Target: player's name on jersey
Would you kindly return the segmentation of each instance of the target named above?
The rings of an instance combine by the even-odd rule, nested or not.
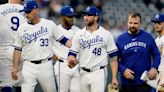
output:
[[[49,33],[48,32],[47,27],[41,27],[40,30],[37,31],[30,34],[29,33],[25,33],[23,36],[23,42],[26,43],[30,43],[34,40],[35,40],[40,37],[45,35]],[[24,32],[28,31],[29,30],[24,30]]]
[[[128,50],[126,49],[133,47],[138,46],[146,48],[146,44],[144,42],[140,42],[137,41],[129,43],[124,46],[124,50]]]
[[[8,8],[0,13],[4,16],[10,13],[17,12],[21,14],[24,12],[18,12],[21,10],[14,7],[10,8]]]
[[[87,39],[88,40],[83,39],[79,39],[80,41],[80,43],[83,48],[83,49],[88,48],[90,48],[92,45],[101,44],[103,43],[103,37],[101,37],[97,35],[95,38]]]

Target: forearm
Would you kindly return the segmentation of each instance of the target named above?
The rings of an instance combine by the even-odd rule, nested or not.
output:
[[[13,60],[13,68],[18,68],[19,66],[21,54],[21,51],[15,49],[14,51]]]
[[[112,77],[115,78],[117,77],[118,67],[118,65],[117,56],[115,56],[111,58],[110,59],[111,64],[110,62],[112,73]]]
[[[72,45],[71,40],[67,40],[66,44],[64,45],[67,46],[69,49],[71,46]]]

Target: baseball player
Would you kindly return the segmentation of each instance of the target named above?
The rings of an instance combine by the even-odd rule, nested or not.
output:
[[[60,92],[80,92],[79,79],[79,71],[78,66],[75,67],[71,69],[66,65],[68,65],[67,62],[67,58],[69,50],[70,49],[60,43],[56,41],[55,40],[53,48],[56,55],[58,55],[59,58],[65,62],[56,62],[55,66],[55,70],[58,82],[58,87]],[[60,30],[67,38],[72,39],[74,34],[79,30],[80,30],[79,28],[73,25],[74,16],[76,15],[73,8],[70,6],[66,6],[62,7],[60,14],[61,14],[61,24],[57,26]]]
[[[21,0],[9,0],[8,3],[0,5],[0,18],[1,22],[0,26],[0,87],[2,87],[2,91],[5,92],[11,92],[12,85],[13,86],[17,86],[16,89],[17,92],[20,92],[20,87],[17,87],[21,85],[21,76],[17,81],[12,80],[11,73],[11,71],[13,64],[12,60],[13,62],[12,56],[13,58],[13,53],[14,49],[12,45],[13,43],[15,33],[16,33],[19,26],[21,24],[26,21],[26,19],[23,13],[21,13],[18,11],[23,9],[23,7],[21,4],[20,6]],[[21,67],[20,68],[21,70]]]
[[[164,90],[161,90],[162,86],[160,85],[164,85],[164,14],[158,14],[152,19],[152,23],[153,21],[155,23],[154,27],[156,32],[160,34],[159,35],[156,39],[157,40],[155,40],[158,47],[160,51],[161,57],[161,59],[160,64],[158,68],[159,74],[159,78],[160,78],[157,90],[161,92],[164,92]]]
[[[24,9],[20,11],[24,12],[28,20],[29,21],[24,23],[18,28],[18,32],[15,36],[14,45],[15,48],[13,58],[14,66],[13,64],[12,75],[13,79],[17,80],[18,78],[17,73],[20,60],[19,61],[21,54],[23,57],[24,61],[22,69],[23,82],[22,85],[22,92],[34,92],[35,87],[38,81],[44,92],[56,92],[55,80],[54,77],[53,66],[51,58],[53,55],[52,45],[54,40],[56,40],[69,47],[71,46],[71,42],[60,32],[55,23],[49,20],[45,19],[39,17],[39,11],[38,6],[36,2],[32,0],[29,1],[27,1],[24,5]]]
[[[89,6],[84,13],[84,20],[86,27],[79,31],[75,34],[72,40],[72,45],[69,52],[68,56],[68,60],[69,66],[70,68],[74,67],[77,63],[78,62],[76,59],[77,54],[79,54],[80,74],[80,84],[81,92],[104,92],[106,87],[107,75],[106,71],[107,71],[106,67],[108,63],[108,56],[109,56],[111,60],[112,74],[112,85],[115,89],[116,88],[118,84],[117,75],[117,69],[118,65],[116,53],[117,52],[117,48],[115,44],[114,39],[111,33],[102,27],[98,25],[99,17],[99,11],[96,7],[92,6]]]

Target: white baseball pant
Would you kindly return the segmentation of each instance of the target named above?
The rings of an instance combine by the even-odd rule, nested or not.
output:
[[[103,69],[97,69],[90,72],[88,72],[82,69],[80,71],[81,75],[80,73],[80,82],[81,92],[105,92],[106,85],[107,79],[107,69],[105,68]]]
[[[79,76],[80,78],[79,69],[78,70],[79,66],[78,65],[73,68],[72,69],[68,67],[67,61],[63,61],[65,62],[56,62],[55,66],[54,66],[56,77],[57,77],[58,85],[59,92],[80,92],[80,81]]]
[[[37,81],[38,81],[41,87],[44,92],[56,92],[56,89],[54,76],[53,65],[51,59],[49,62],[47,59],[47,62],[39,64],[35,64],[30,62],[31,61],[25,61],[23,64],[22,72],[23,80],[24,81],[22,85],[22,92],[34,92],[35,86],[36,88]]]
[[[22,81],[21,70],[20,72],[21,67],[18,68],[20,68],[18,74],[19,77],[18,80],[13,80],[12,77],[11,72],[13,64],[13,55],[14,47],[12,46],[0,46],[0,86],[4,87],[7,86],[11,87],[14,86],[21,86],[21,81],[22,83],[21,79]],[[20,65],[22,63],[21,61]]]

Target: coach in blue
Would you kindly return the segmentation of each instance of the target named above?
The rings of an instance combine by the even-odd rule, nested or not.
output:
[[[140,29],[141,21],[141,15],[138,13],[130,13],[128,17],[128,31],[118,36],[116,43],[118,47],[119,66],[119,70],[121,77],[121,92],[151,92],[151,87],[147,85],[144,81],[140,80],[140,78],[142,74],[145,70],[149,71],[149,79],[155,79],[156,76],[158,72],[157,71],[160,61],[160,54],[155,42],[155,41],[151,35],[151,34],[148,33]]]

